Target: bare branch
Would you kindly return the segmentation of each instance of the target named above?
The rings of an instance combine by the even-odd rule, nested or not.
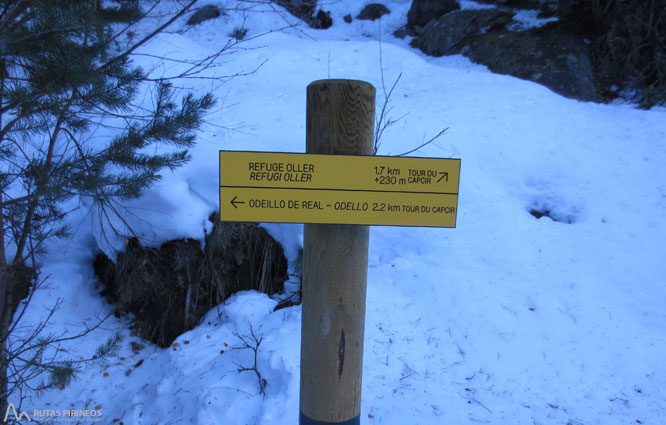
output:
[[[263,335],[257,336],[251,324],[249,325],[250,331],[250,335],[241,335],[236,332],[232,334],[242,342],[242,346],[231,347],[230,350],[243,350],[248,349],[252,351],[254,355],[253,365],[251,367],[247,367],[234,363],[238,367],[237,372],[239,373],[248,371],[256,374],[258,381],[260,392],[264,397],[266,396],[265,389],[267,384],[266,380],[262,377],[258,367],[258,354],[260,345],[263,340]]]
[[[417,151],[422,148],[433,142],[443,135],[448,129],[448,127],[444,128],[438,133],[430,139],[415,148],[401,154],[395,156],[405,156],[416,151]]]
[[[138,42],[133,44],[124,52],[112,58],[102,65],[99,69],[108,69],[108,67],[118,61],[127,57],[140,47],[161,33],[172,24],[191,9],[191,7],[199,0],[191,0],[186,6],[182,7],[180,11],[173,16],[173,17],[146,36]]]

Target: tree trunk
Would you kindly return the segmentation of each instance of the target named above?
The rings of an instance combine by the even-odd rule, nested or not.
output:
[[[8,370],[7,340],[12,316],[11,311],[11,307],[7,301],[11,301],[11,297],[9,293],[9,273],[3,253],[0,263],[5,263],[0,265],[0,412],[6,412],[8,391],[8,378],[7,374]]]
[[[7,340],[12,313],[11,303],[9,271],[5,250],[5,233],[4,212],[0,207],[0,412],[6,412],[7,405],[8,385],[7,373],[8,369]],[[0,205],[2,201],[2,192],[0,192]]]

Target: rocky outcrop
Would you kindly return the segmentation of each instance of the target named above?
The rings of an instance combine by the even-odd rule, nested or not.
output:
[[[564,96],[587,101],[598,100],[592,64],[588,47],[578,36],[556,25],[548,25],[543,27],[523,32],[514,32],[503,29],[491,31],[472,41],[462,52],[475,62],[486,65],[493,72],[510,75],[539,83]]]
[[[412,46],[420,48],[425,53],[431,56],[441,56],[460,52],[464,44],[474,36],[487,31],[491,28],[507,25],[514,13],[504,9],[483,9],[481,10],[459,10],[448,13],[437,19],[431,21],[419,32],[420,36],[412,41]]]
[[[422,27],[432,20],[439,18],[445,14],[455,10],[460,9],[460,5],[457,0],[413,0],[408,15],[408,27],[414,30],[417,26]]]
[[[328,29],[333,25],[333,21],[330,14],[330,11],[326,11],[319,9],[317,13],[314,17],[309,23],[312,28],[319,29]]]
[[[549,23],[541,27],[520,31],[514,31],[507,28],[515,28],[512,9],[500,7],[475,10],[467,9],[450,11],[436,19],[430,20],[424,27],[416,27],[416,36],[410,44],[432,57],[461,53],[475,62],[488,66],[491,71],[537,82],[564,96],[587,101],[598,100],[594,70],[588,46],[580,36],[571,32],[558,22]],[[540,3],[544,8],[553,6],[548,3]],[[412,5],[413,10],[418,2],[415,0]]]
[[[554,11],[557,7],[557,4],[566,1],[564,0],[477,0],[477,2],[486,4],[495,5],[501,7],[508,7],[518,9],[528,9],[545,11],[550,10]],[[565,0],[568,1],[578,1],[576,0]]]
[[[389,9],[384,5],[380,3],[373,3],[366,5],[356,18],[362,20],[369,20],[373,21],[379,19],[383,16],[391,13]]]
[[[189,18],[186,23],[188,25],[197,25],[207,20],[215,19],[221,16],[221,12],[217,6],[211,5],[207,5],[200,8],[194,13]]]
[[[316,0],[304,1],[306,0],[274,0],[277,4],[283,7],[290,13],[296,17],[308,23],[313,17],[316,9],[317,4]]]
[[[279,5],[285,8],[290,13],[306,23],[311,27],[317,29],[326,29],[332,26],[333,22],[329,11],[325,11],[322,9],[317,10],[317,0],[273,0]]]

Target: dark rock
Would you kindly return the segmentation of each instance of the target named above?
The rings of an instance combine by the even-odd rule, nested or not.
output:
[[[557,7],[557,12],[560,17],[565,18],[580,14],[583,8],[583,4],[579,1],[575,0],[559,0]]]
[[[221,12],[216,6],[212,5],[207,5],[200,8],[194,13],[189,18],[186,23],[188,25],[197,25],[207,20],[214,19],[220,16]]]
[[[396,38],[403,39],[407,36],[409,32],[407,28],[406,27],[402,27],[396,30],[395,30],[393,34]]]
[[[333,23],[333,21],[330,15],[330,11],[323,11],[321,8],[317,13],[317,14],[311,26],[316,29],[327,29],[331,27]]]
[[[247,28],[236,28],[229,36],[239,41],[244,39],[247,34],[248,30]]]
[[[564,0],[478,0],[478,2],[488,4],[493,4],[502,7],[510,7],[516,9],[532,9],[534,10],[539,9],[550,3],[556,3]]]
[[[441,56],[459,52],[463,44],[472,37],[494,27],[506,25],[511,19],[514,14],[506,9],[493,9],[469,10],[459,10],[448,13],[435,20],[431,20],[420,32],[420,36],[412,41],[412,46],[420,48],[425,53],[432,56]]]
[[[540,219],[546,217],[555,222],[570,224],[577,222],[577,214],[563,210],[561,205],[553,205],[549,206],[549,203],[540,203],[528,208],[528,212],[537,219]]]
[[[366,5],[357,17],[357,19],[364,20],[369,20],[373,21],[379,19],[383,16],[391,13],[389,9],[384,5],[380,3],[372,3],[367,5]]]
[[[239,223],[222,223],[215,214],[213,230],[206,238],[205,248],[201,250],[201,242],[193,239],[170,240],[159,248],[143,247],[135,237],[127,241],[125,251],[119,254],[115,265],[107,258],[99,255],[95,261],[95,270],[106,287],[104,294],[111,298],[119,312],[132,313],[135,331],[142,337],[162,347],[168,347],[176,337],[194,327],[211,308],[221,303],[234,293],[243,290],[255,290],[271,295],[281,291],[283,282],[287,279],[287,264],[282,248],[266,231],[255,224]]]
[[[417,26],[424,26],[432,20],[439,18],[445,14],[461,8],[457,0],[413,0],[408,15],[408,25],[411,29]]]
[[[597,100],[594,74],[588,47],[581,38],[554,23],[540,28],[522,32],[514,32],[503,29],[491,31],[472,41],[462,52],[475,62],[486,65],[493,72],[511,75],[539,83],[564,96],[587,101]]]
[[[286,9],[290,13],[294,16],[305,22],[311,26],[314,22],[314,14],[317,4],[317,0],[277,0],[276,3]]]
[[[275,2],[289,11],[289,12],[302,19],[305,19],[313,15],[317,5],[317,0],[276,0]]]
[[[538,17],[543,18],[552,17],[556,15],[559,4],[566,0],[476,0],[477,2],[486,4],[495,5],[499,7],[506,7],[514,9],[535,10],[539,11]]]
[[[349,23],[353,22],[352,21],[352,16],[349,14],[348,14],[343,17],[344,21],[344,22]]]
[[[277,0],[276,3],[283,7],[293,15],[308,24],[311,28],[318,29],[327,29],[331,27],[333,23],[333,21],[330,15],[330,11],[326,11],[319,9],[316,14],[317,2],[316,0]]]

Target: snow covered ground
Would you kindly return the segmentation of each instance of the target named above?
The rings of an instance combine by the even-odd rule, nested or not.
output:
[[[345,0],[326,3],[335,24],[327,31],[296,27],[251,40],[218,71],[229,74],[251,70],[264,63],[257,71],[217,87],[202,80],[198,89],[214,89],[225,105],[210,116],[189,165],[170,174],[134,204],[132,222],[152,244],[183,236],[202,238],[209,213],[218,208],[218,149],[303,152],[305,144],[305,89],[311,81],[328,78],[366,79],[378,88],[378,106],[383,100],[380,37],[384,79],[388,87],[403,73],[391,100],[393,118],[408,114],[385,133],[380,155],[401,154],[449,126],[444,136],[415,155],[462,158],[458,220],[456,229],[371,227],[362,412],[362,423],[369,424],[658,424],[666,424],[666,262],[666,109],[640,110],[629,104],[602,105],[566,99],[534,83],[492,73],[460,56],[429,58],[390,34],[405,23],[410,0],[384,1],[392,12],[380,22],[343,21],[344,14],[358,15],[364,3]],[[297,424],[301,306],[271,312],[277,301],[256,293],[240,293],[209,313],[198,328],[182,335],[170,349],[160,349],[129,334],[129,320],[113,318],[85,339],[63,348],[73,357],[92,355],[95,347],[117,331],[124,337],[121,350],[108,365],[87,367],[68,387],[24,400],[23,409],[100,409],[103,423],[146,424]],[[26,323],[38,321],[58,297],[64,301],[49,330],[56,333],[76,330],[113,310],[100,296],[91,263],[98,245],[109,251],[87,218],[73,216],[74,240],[54,243],[42,266],[49,284],[35,295]],[[143,51],[187,57],[214,52],[242,22],[241,13],[228,11],[226,15],[181,33],[163,34]],[[248,350],[229,350],[241,343],[233,334],[248,335],[250,326],[264,338],[259,353],[259,368],[268,385],[262,398],[255,374],[237,372],[238,365],[250,366],[253,354]],[[283,17],[262,5],[245,15],[249,37],[286,25]],[[284,245],[293,263],[302,241],[302,225],[271,224],[266,226]],[[547,210],[554,219],[530,215],[530,209]],[[146,346],[132,351],[131,342]]]

